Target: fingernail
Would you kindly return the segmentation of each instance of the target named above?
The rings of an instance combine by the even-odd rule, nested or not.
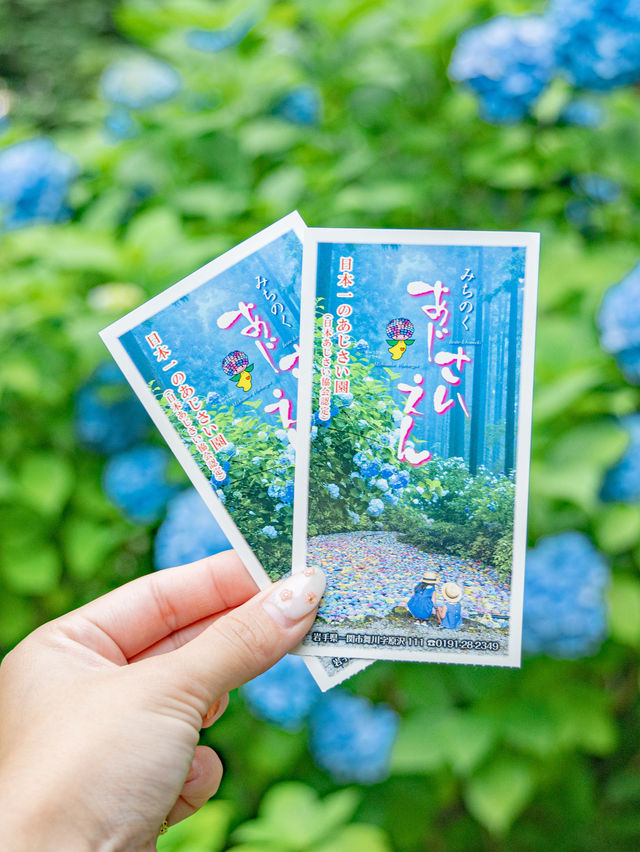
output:
[[[218,712],[220,708],[221,701],[219,698],[209,709],[203,718],[203,723],[210,722]]]
[[[288,627],[303,618],[316,608],[325,589],[326,579],[323,570],[308,566],[302,571],[293,575],[277,584],[277,586],[263,602],[263,606],[270,616],[283,627]]]

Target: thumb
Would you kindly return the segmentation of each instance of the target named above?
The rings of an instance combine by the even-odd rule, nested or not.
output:
[[[180,684],[189,692],[194,692],[210,706],[217,697],[262,673],[298,644],[313,624],[318,604],[325,588],[326,578],[320,569],[307,567],[302,571],[285,578],[259,593],[248,601],[221,616],[196,638],[168,655]]]

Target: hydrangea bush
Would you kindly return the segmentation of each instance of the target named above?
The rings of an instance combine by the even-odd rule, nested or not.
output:
[[[72,27],[66,0],[17,0],[0,5],[3,69],[0,138],[0,395],[0,650],[5,652],[37,624],[143,573],[227,547],[195,491],[172,492],[166,508],[152,507],[155,520],[135,523],[127,515],[145,494],[118,509],[101,485],[117,455],[158,442],[143,411],[105,361],[97,330],[295,207],[314,225],[541,230],[542,238],[529,520],[529,575],[524,605],[528,653],[520,670],[377,663],[348,683],[348,691],[304,702],[306,671],[286,674],[299,689],[287,705],[281,668],[252,706],[232,695],[229,710],[201,739],[221,751],[226,769],[219,798],[158,841],[160,850],[263,847],[296,850],[546,849],[552,836],[558,849],[638,847],[637,700],[640,516],[634,487],[634,426],[640,406],[640,340],[637,335],[640,164],[636,0],[419,4],[396,0],[255,3],[246,19],[246,4],[79,0]],[[338,510],[337,490],[351,499],[339,525],[403,525],[425,547],[457,548],[450,526],[464,516],[469,538],[499,566],[511,564],[504,540],[494,537],[512,483],[483,471],[470,485],[456,460],[437,460],[404,483],[389,444],[374,456],[354,443],[364,434],[394,435],[394,406],[376,410],[358,395],[339,400],[332,414],[354,428],[343,464],[323,473],[321,494]],[[265,442],[256,432],[249,456],[242,438],[252,418],[232,425],[234,450],[262,497],[259,507],[233,504],[234,467],[221,491],[229,510],[241,514],[261,558],[282,570],[287,564],[292,471],[286,441]],[[133,56],[150,60],[147,70],[127,77],[120,63]],[[130,494],[140,471],[125,467],[116,491]],[[352,352],[365,365],[367,343],[356,341]],[[549,26],[554,35],[547,45],[534,36]],[[314,424],[313,440],[327,440],[322,424]]]

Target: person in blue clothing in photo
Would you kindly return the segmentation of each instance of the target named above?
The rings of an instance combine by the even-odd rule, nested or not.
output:
[[[413,593],[407,604],[407,607],[412,616],[420,621],[424,621],[431,617],[436,611],[436,587],[440,576],[434,571],[428,569],[424,574],[421,581],[415,587]]]
[[[464,592],[456,582],[446,582],[442,589],[442,596],[445,604],[436,607],[436,613],[440,626],[447,629],[456,629],[462,625],[462,614],[460,601]]]

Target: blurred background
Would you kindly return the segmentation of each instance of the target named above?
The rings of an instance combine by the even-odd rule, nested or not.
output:
[[[276,0],[253,3],[209,0],[7,0],[0,7],[0,654],[5,652],[38,624],[145,572],[225,548],[225,540],[111,364],[97,330],[296,206],[310,225],[540,230],[542,239],[524,636],[525,658],[521,671],[379,663],[322,697],[302,664],[290,658],[234,696],[224,718],[203,735],[222,755],[227,770],[218,798],[160,840],[161,850],[272,852],[369,852],[433,850],[628,850],[640,845],[639,653],[640,647],[640,236],[640,0]]]

